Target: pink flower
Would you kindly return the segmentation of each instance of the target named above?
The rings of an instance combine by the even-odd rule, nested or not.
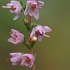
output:
[[[11,30],[11,37],[13,38],[9,38],[8,41],[16,45],[17,44],[18,44],[22,43],[24,39],[24,35],[19,32],[19,31],[12,29]]]
[[[51,37],[45,34],[47,32],[51,32],[52,30],[47,26],[43,26],[39,25],[35,27],[34,27],[30,35],[30,39],[31,38],[34,36],[36,36],[39,42],[43,41],[42,40],[43,35],[44,36],[49,37]]]
[[[22,58],[21,66],[25,66],[23,65],[28,66],[31,68],[32,67],[34,63],[34,59],[35,59],[33,55],[31,54],[24,54],[23,53]]]
[[[9,3],[5,6],[2,6],[2,8],[10,8],[10,12],[13,13],[17,14],[16,15],[13,20],[16,20],[19,16],[21,12],[22,8],[22,7],[19,1],[13,0],[11,0],[11,3]]]
[[[22,54],[18,52],[16,53],[11,53],[9,54],[13,57],[10,58],[10,60],[12,63],[12,65],[16,65],[20,63],[22,56]]]
[[[38,8],[41,8],[44,4],[45,3],[41,1],[37,1],[37,2],[34,0],[28,0],[26,4],[26,8],[24,12],[24,15],[28,15],[29,13],[30,16],[34,16],[36,20],[37,19],[38,21],[39,17],[39,13]]]

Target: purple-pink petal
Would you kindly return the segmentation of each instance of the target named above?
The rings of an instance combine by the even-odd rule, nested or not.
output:
[[[24,54],[23,53],[22,58],[21,66],[25,66],[23,65],[28,66],[31,68],[33,66],[34,60],[35,59],[33,55],[31,54]],[[28,57],[30,61],[28,62],[26,62],[27,57]]]
[[[42,37],[44,36],[38,36],[38,41],[41,42],[42,41]]]
[[[37,2],[37,6],[41,7],[45,4],[43,3],[45,2],[39,1]]]
[[[14,43],[13,38],[10,38],[6,41],[13,43]]]
[[[14,56],[21,55],[21,53],[17,52],[13,53],[11,53],[8,55]]]
[[[47,27],[49,26],[45,26],[42,28],[46,31],[44,32],[51,32],[52,31],[51,28]]]
[[[18,63],[13,62],[12,65],[18,65]]]
[[[36,20],[37,19],[38,21],[39,17],[39,13],[38,9],[35,9],[34,13],[33,14]]]
[[[17,15],[12,19],[15,20],[19,18],[19,15]]]

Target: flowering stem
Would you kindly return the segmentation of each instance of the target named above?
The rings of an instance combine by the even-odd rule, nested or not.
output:
[[[35,66],[33,65],[31,69],[34,70],[35,70]]]
[[[30,32],[28,32],[28,45],[30,45],[31,41],[30,36]]]
[[[30,55],[31,54],[33,54],[33,49],[31,47],[29,50]]]
[[[30,45],[31,44],[30,33],[29,31],[28,34],[28,45],[30,46],[29,51],[30,54],[33,54],[33,50]],[[32,27],[32,22],[31,17],[32,16],[28,15],[28,20],[30,23],[30,27]],[[35,69],[34,64],[31,69],[34,70]]]
[[[30,36],[30,32],[28,32],[28,45],[30,45],[31,41]],[[30,23],[31,28],[32,26],[31,17],[32,16],[28,15],[28,20]]]
[[[30,23],[31,28],[32,26],[32,22],[31,17],[32,16],[28,15],[28,20]]]
[[[33,54],[33,49],[31,47],[29,50],[30,55],[31,54]],[[33,65],[31,69],[34,70],[35,70],[35,66]]]

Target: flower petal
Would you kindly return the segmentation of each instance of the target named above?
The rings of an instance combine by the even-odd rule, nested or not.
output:
[[[37,19],[38,21],[39,17],[39,13],[38,9],[35,9],[34,13],[33,14],[36,20]]]
[[[16,36],[15,36],[18,31],[19,30],[11,29],[11,37],[16,38]]]
[[[14,34],[18,32],[18,30],[12,29],[11,30],[12,34]]]
[[[9,38],[8,41],[9,42],[14,43],[13,38]]]
[[[45,4],[43,3],[45,2],[39,1],[37,2],[37,6],[41,7]]]
[[[36,1],[34,0],[27,0],[30,1]]]
[[[12,63],[12,65],[18,65],[18,63]]]
[[[41,25],[37,25],[34,29],[35,29],[35,31],[41,30],[42,28],[42,26]]]
[[[10,11],[11,13],[15,13],[15,11],[11,10]]]
[[[42,37],[44,36],[38,36],[38,41],[41,42],[42,41]]]
[[[44,32],[51,32],[52,31],[51,28],[47,27],[49,26],[45,26],[42,28],[46,31]]]
[[[15,45],[20,44],[23,42],[21,40],[17,40],[16,38],[16,42],[14,42]]]
[[[19,3],[19,1],[13,0],[11,0],[11,3],[14,4],[14,5]]]
[[[17,39],[23,41],[24,39],[24,35],[18,32],[17,34],[16,32]]]
[[[28,14],[31,16],[33,16],[33,13],[31,9],[28,9]]]
[[[24,15],[27,15],[28,13],[28,7],[26,5],[26,8],[24,12]]]
[[[11,61],[12,62],[16,62],[14,63],[19,62],[20,62],[21,56],[17,55],[19,56],[15,56],[10,59]]]
[[[35,30],[34,27],[30,35],[30,37],[31,39],[34,34],[35,36]]]
[[[10,7],[14,5],[12,3],[8,3],[7,6],[11,6]]]
[[[13,20],[15,20],[19,18],[19,15],[16,15]]]
[[[8,55],[14,56],[21,55],[21,53],[17,52],[13,53],[11,53]]]
[[[44,33],[43,32],[43,29],[41,29],[43,28],[39,29],[40,34]]]
[[[23,66],[25,65],[25,59],[23,59],[20,65]]]

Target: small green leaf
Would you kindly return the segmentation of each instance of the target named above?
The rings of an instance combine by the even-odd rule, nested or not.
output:
[[[21,0],[20,3],[21,4],[23,8],[21,12],[24,10],[25,10],[26,6],[26,5],[23,4]]]
[[[23,19],[23,21],[26,27],[28,32],[31,32],[31,29],[30,22],[27,21],[29,20]]]
[[[26,24],[27,30],[31,32],[30,22],[29,22]]]
[[[23,45],[24,44],[29,50],[29,46],[28,46],[26,37],[24,37]]]
[[[20,0],[20,4],[23,6],[22,0],[21,2]]]
[[[31,32],[34,27],[38,25],[38,24],[32,22],[32,27],[30,26],[30,22],[28,20],[24,19],[23,20],[23,21],[26,26],[28,32]]]
[[[30,45],[30,47],[32,47],[33,49],[33,47],[36,42],[32,42]]]
[[[32,28],[33,28],[39,24],[37,24],[32,22]]]
[[[27,5],[23,6],[24,12],[26,8],[26,6]]]

